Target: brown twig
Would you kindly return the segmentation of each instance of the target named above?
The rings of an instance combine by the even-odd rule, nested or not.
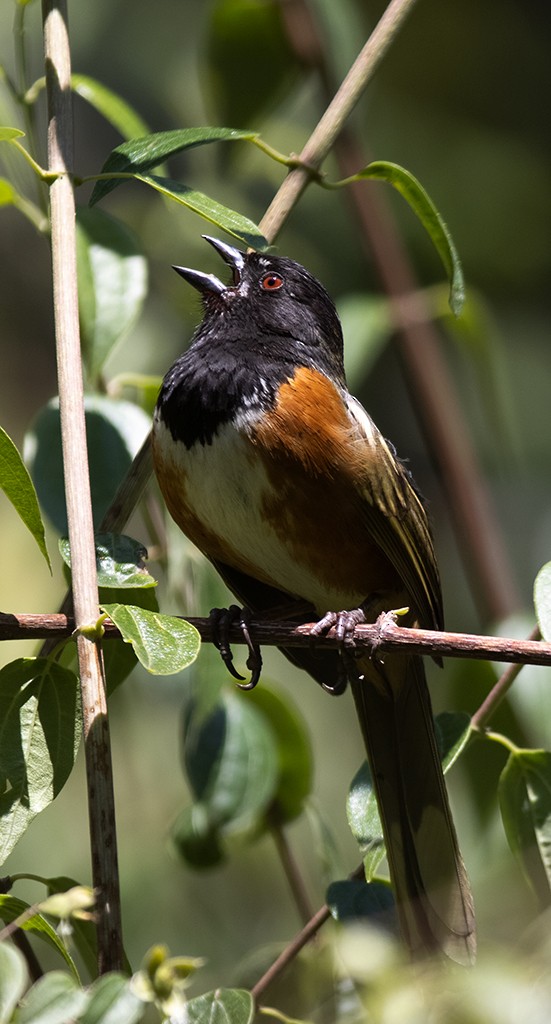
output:
[[[471,725],[474,730],[482,731],[488,724],[494,712],[504,699],[523,666],[521,663],[508,665],[483,702],[471,718]],[[541,636],[540,629],[536,626],[530,635],[528,642],[539,642]]]
[[[398,651],[428,656],[509,662],[518,664],[551,665],[551,644],[532,639],[522,640],[494,636],[408,628],[398,626],[388,614],[374,624],[356,626],[354,637],[357,648],[384,653]],[[71,636],[74,630],[74,619],[62,614],[28,614],[0,613],[0,640],[34,640],[49,637],[62,638]],[[251,624],[251,634],[256,642],[263,646],[306,647],[312,644],[311,631],[313,624],[298,624],[255,620]],[[185,619],[197,629],[203,641],[212,642],[212,628],[210,619],[186,616]],[[336,649],[339,645],[335,630],[331,629],[326,636],[315,640],[316,646]],[[239,625],[229,627],[229,639],[232,644],[243,644],[243,638]],[[120,632],[108,619],[104,624],[106,640],[120,638]]]
[[[300,918],[305,925],[313,917],[313,912],[301,872],[288,842],[283,826],[277,822],[270,822],[270,830],[281,864],[289,885]]]

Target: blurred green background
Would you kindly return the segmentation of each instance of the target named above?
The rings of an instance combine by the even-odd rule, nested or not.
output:
[[[534,1],[420,0],[351,121],[369,157],[399,162],[419,178],[439,207],[454,236],[477,312],[471,332],[442,331],[442,343],[493,499],[526,621],[494,628],[530,630],[533,577],[551,555],[549,388],[551,384],[549,282],[551,278],[551,202],[549,117],[551,9]],[[126,948],[134,965],[151,943],[163,940],[176,952],[208,957],[208,976],[219,985],[235,980],[236,964],[252,950],[293,934],[299,922],[269,840],[239,852],[220,870],[195,874],[179,862],[167,842],[169,825],[188,798],[180,763],[179,715],[190,676],[159,680],[137,670],[111,702]],[[97,78],[130,102],[154,131],[205,124],[247,126],[283,152],[299,151],[325,107],[324,95],[316,72],[300,64],[284,37],[277,4],[235,0],[218,3],[187,0],[100,0],[70,6],[74,70]],[[133,182],[117,190],[102,205],[134,229],[150,262],[150,291],[141,320],[108,362],[106,378],[127,370],[160,375],[187,343],[200,314],[197,298],[169,269],[174,262],[221,273],[217,258],[199,237],[210,226]],[[15,209],[0,210],[0,421],[19,446],[35,414],[56,391],[48,244]],[[466,631],[481,629],[438,480],[420,434],[390,332],[383,330],[376,355],[347,336],[351,386],[410,465],[432,508],[449,628]],[[450,779],[461,843],[473,880],[483,944],[509,940],[532,919],[535,908],[506,846],[496,812],[495,791],[502,754],[475,750]],[[273,653],[266,656],[268,678],[292,695],[311,731],[316,767],[314,800],[337,839],[343,874],[355,866],[358,856],[347,828],[343,797],[363,755],[349,698],[335,703]],[[367,313],[379,291],[374,265],[364,252],[345,196],[311,187],[277,239],[278,251],[299,260],[321,279],[345,312],[359,295]],[[281,181],[283,168],[245,145],[198,150],[171,163],[170,175],[198,188],[258,222]],[[33,825],[2,870],[89,878],[85,787],[82,760],[61,796]],[[59,569],[52,584],[40,557],[8,503],[0,496],[0,607],[6,611],[53,611],[64,590]],[[334,79],[340,81],[385,6],[373,0],[317,0],[312,4]],[[525,670],[516,686],[511,717],[516,736],[536,747],[551,745],[551,676],[542,670]],[[162,610],[203,614],[216,585],[172,530],[183,567],[193,566],[192,582],[162,577]],[[444,673],[431,673],[435,706],[474,710],[492,677],[481,668],[448,662]],[[120,138],[86,103],[75,99],[77,173],[95,174]],[[441,270],[430,242],[405,205],[391,196],[392,206],[419,279],[425,287],[441,284]],[[314,834],[304,819],[290,830],[317,907],[324,890]],[[40,6],[34,2],[27,11],[29,82],[42,75]],[[0,61],[13,69],[12,2],[0,5]],[[34,197],[36,184],[21,158],[9,152],[2,172]],[[208,650],[193,672],[219,678],[223,669]],[[12,643],[0,650],[0,664],[33,651],[29,645]],[[0,90],[0,122],[19,124],[5,89]],[[40,102],[39,158],[45,161],[44,106]],[[38,899],[37,889],[20,887],[18,895]],[[132,531],[149,543],[139,518]],[[339,175],[331,159],[325,167],[333,179]],[[87,203],[89,186],[80,189],[79,202]]]

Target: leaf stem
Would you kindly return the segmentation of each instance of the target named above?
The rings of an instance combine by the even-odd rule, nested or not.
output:
[[[80,677],[87,773],[93,884],[98,893],[97,939],[99,972],[122,969],[123,960],[112,769],[101,647],[82,632],[86,626],[96,623],[99,617],[95,551],[83,399],[83,384],[80,351],[76,266],[75,204],[72,180],[72,110],[70,53],[66,0],[43,0],[42,6],[48,105],[48,161],[53,181],[50,194],[54,310],[61,427],[69,537],[72,556],[72,586]]]

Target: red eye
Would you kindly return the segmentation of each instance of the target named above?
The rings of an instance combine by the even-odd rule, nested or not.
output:
[[[279,289],[283,286],[284,282],[282,277],[275,273],[266,273],[260,282],[261,288],[268,291],[274,291]]]

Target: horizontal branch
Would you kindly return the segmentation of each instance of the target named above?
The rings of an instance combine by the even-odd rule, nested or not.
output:
[[[398,651],[432,656],[474,659],[537,665],[551,665],[551,644],[536,640],[522,640],[472,634],[405,628],[396,624],[391,614],[381,616],[375,624],[359,625],[355,628],[354,638],[357,648],[382,652]],[[29,640],[70,637],[74,630],[74,619],[63,614],[22,614],[0,613],[0,640]],[[312,624],[297,624],[255,619],[251,626],[251,634],[261,646],[307,647],[313,642],[310,635]],[[213,642],[210,619],[187,617],[188,621],[196,628],[204,641]],[[316,646],[338,647],[339,643],[334,628],[326,636],[315,640]],[[238,625],[231,625],[228,638],[233,645],[243,643],[243,637]],[[105,635],[107,639],[120,638],[120,632],[108,619],[105,623]]]

